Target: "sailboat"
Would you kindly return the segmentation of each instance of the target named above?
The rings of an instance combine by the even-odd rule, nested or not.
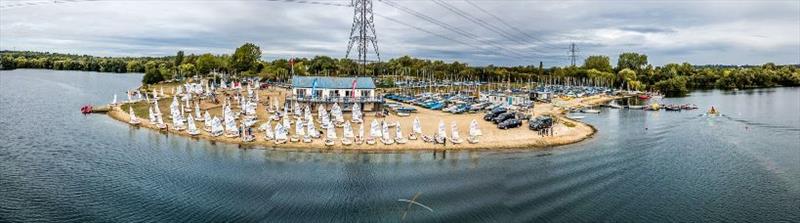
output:
[[[345,145],[351,145],[353,141],[354,135],[353,130],[350,123],[349,122],[345,122],[343,128],[343,137],[341,140],[342,144]]]
[[[110,104],[114,105],[117,105],[117,94],[114,94],[112,103]]]
[[[164,130],[168,127],[167,126],[163,121],[162,115],[161,114],[157,114],[156,127],[158,127],[160,129]]]
[[[242,141],[245,142],[251,142],[255,140],[256,138],[254,134],[252,132],[251,128],[246,126],[247,125],[242,124]]]
[[[293,109],[295,118],[296,117],[301,117],[302,115],[302,111],[300,106],[298,102],[296,100],[293,104]]]
[[[364,140],[364,123],[362,122],[358,124],[360,125],[358,134],[355,138],[355,143],[360,145],[363,144]]]
[[[334,103],[334,104],[331,110],[331,115],[333,116],[334,120],[334,125],[337,127],[343,127],[345,121],[343,115],[343,113],[341,107],[339,107],[338,103]]]
[[[156,121],[156,115],[154,113],[153,108],[151,105],[148,109],[148,114],[150,123],[155,123]]]
[[[184,111],[187,112],[192,112],[192,107],[190,103],[191,99],[191,95],[192,94],[188,93],[184,96],[185,105],[184,106]]]
[[[482,133],[478,126],[478,122],[477,121],[473,119],[470,124],[469,129],[469,136],[467,139],[469,143],[475,144],[479,142],[478,137],[482,135]]]
[[[375,119],[372,120],[370,127],[370,135],[366,140],[367,144],[370,145],[374,145],[376,142],[376,138],[382,137],[381,136],[381,127],[379,122]]]
[[[288,136],[288,131],[291,127],[291,122],[289,117],[288,116],[284,116],[282,120],[283,128],[286,128],[287,130],[287,138]]]
[[[267,112],[270,113],[275,113],[277,110],[277,106],[278,102],[277,99],[273,99],[273,100],[267,108]]]
[[[177,112],[173,114],[173,119],[172,117],[173,122],[173,126],[172,129],[177,131],[181,131],[186,129],[185,125],[183,122],[183,116],[179,113],[181,112]]]
[[[359,103],[354,103],[353,107],[352,108],[352,113],[351,118],[352,122],[357,123],[362,123],[363,121],[362,116],[363,116],[360,108]]]
[[[195,116],[197,117],[196,120],[199,121],[205,121],[205,117],[201,114],[199,103],[196,102],[195,105]]]
[[[280,123],[275,126],[275,132],[274,143],[277,144],[282,144],[287,142],[287,135],[288,131],[286,127],[285,127]]]
[[[239,137],[240,133],[238,128],[234,119],[233,113],[230,111],[230,107],[227,107],[223,113],[224,117],[224,119],[225,125],[224,123],[225,131],[225,136],[230,138],[234,138]]]
[[[395,126],[396,132],[395,140],[397,144],[404,144],[408,141],[404,136],[401,129],[400,122],[398,121]]]
[[[207,111],[205,114],[209,117],[207,117],[205,118],[203,130],[209,133],[211,133],[212,132],[213,122],[212,118],[209,118],[211,117],[207,115],[209,115]]]
[[[141,122],[136,116],[131,106],[129,106],[129,113],[130,117],[129,124],[135,125],[139,125]]]
[[[327,112],[326,108],[321,104],[319,104],[318,107],[318,118],[320,123],[322,123],[323,119],[323,117],[328,115]]]
[[[305,133],[302,120],[300,119],[302,118],[297,117],[296,120],[295,130],[295,134],[291,136],[290,141],[293,142],[299,142],[300,139],[304,137]]]
[[[389,128],[387,122],[385,121],[382,122],[381,132],[382,136],[380,141],[386,145],[389,145],[394,144],[394,140],[390,135],[388,129]]]
[[[273,132],[271,125],[269,120],[267,123],[262,124],[262,126],[260,129],[265,132],[265,136],[264,139],[268,141],[271,140],[273,140],[275,136]]]
[[[316,128],[316,124],[314,122],[313,116],[311,116],[306,122],[307,132],[308,132],[307,136],[309,136],[312,138],[319,138],[321,137],[319,133]]]
[[[204,114],[203,121],[206,122],[211,119],[211,117],[208,111],[205,111]]]
[[[223,135],[224,131],[221,121],[218,117],[215,116],[211,121],[211,129],[210,134],[215,137]]]
[[[199,132],[195,124],[195,122],[191,114],[190,114],[187,119],[187,133],[193,136],[195,136],[199,134]]]
[[[333,146],[335,143],[335,139],[337,138],[336,133],[334,126],[329,126],[327,129],[325,143],[326,146]]]
[[[438,127],[437,133],[434,137],[436,143],[444,144],[447,138],[447,137],[445,129],[445,125],[444,121],[440,120]]]
[[[422,134],[422,132],[421,125],[419,119],[415,117],[415,118],[412,124],[412,132],[409,137],[410,140],[417,140],[419,136],[423,135]]]
[[[460,135],[458,131],[457,125],[455,121],[454,120],[451,124],[451,131],[452,129],[451,137],[449,138],[452,143],[455,144],[459,144],[463,142],[463,139],[460,138]]]
[[[312,142],[312,138],[316,138],[320,137],[316,129],[315,124],[313,121],[313,116],[309,115],[307,121],[306,119],[305,125],[307,129],[307,134],[304,135],[303,140],[304,143],[310,143]]]
[[[321,115],[321,128],[327,129],[329,126],[333,126],[332,122],[331,124],[330,115],[328,113],[323,110],[324,113],[322,117]]]

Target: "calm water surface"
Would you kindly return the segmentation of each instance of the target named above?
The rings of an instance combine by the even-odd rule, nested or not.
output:
[[[449,152],[444,155],[425,152],[366,154],[337,154],[238,149],[235,145],[213,144],[132,127],[103,115],[82,116],[79,112],[80,105],[109,103],[115,93],[122,99],[125,90],[138,86],[141,75],[37,70],[0,71],[0,221],[23,222],[209,222],[230,221],[259,222],[525,222],[533,221],[578,222],[620,221],[625,222],[697,221],[800,222],[800,88],[774,88],[733,92],[713,91],[694,92],[690,97],[664,100],[669,103],[694,103],[705,109],[714,104],[726,115],[716,118],[702,117],[702,111],[676,112],[649,112],[629,110],[604,110],[600,115],[589,115],[585,120],[600,129],[595,137],[582,143],[532,152]],[[432,208],[432,212],[418,206],[410,207],[397,199],[410,199],[418,193],[417,201]]]

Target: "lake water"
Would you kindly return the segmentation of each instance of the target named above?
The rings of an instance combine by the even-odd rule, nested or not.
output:
[[[125,90],[138,85],[142,75],[38,70],[0,71],[0,222],[131,222],[135,221],[184,222],[254,221],[267,222],[515,222],[542,221],[573,222],[697,222],[701,221],[800,222],[800,88],[779,88],[735,91],[695,91],[689,97],[664,99],[669,103],[695,103],[702,109],[686,112],[650,112],[630,110],[605,110],[600,114],[587,116],[585,120],[600,130],[593,138],[577,144],[529,152],[481,152],[451,151],[446,154],[427,152],[383,153],[376,154],[292,152],[257,149],[243,150],[234,145],[217,144],[164,134],[118,122],[104,115],[80,115],[80,105],[109,103],[116,92],[123,100]],[[710,119],[701,115],[711,105],[716,106],[725,116]],[[413,198],[416,193],[418,202],[430,207],[432,211],[397,200]]]

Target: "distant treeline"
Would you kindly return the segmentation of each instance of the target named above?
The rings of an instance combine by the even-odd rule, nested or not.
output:
[[[772,63],[740,66],[728,65],[692,65],[688,63],[654,66],[648,63],[647,55],[635,53],[623,53],[619,55],[616,66],[612,66],[608,56],[596,55],[587,57],[582,66],[574,66],[542,68],[536,65],[506,67],[490,65],[477,67],[458,62],[447,63],[439,60],[426,60],[405,56],[362,66],[350,59],[321,56],[310,58],[279,59],[263,62],[261,51],[257,45],[247,43],[236,49],[232,55],[194,54],[185,55],[181,50],[175,56],[157,57],[98,57],[79,55],[22,51],[0,51],[0,69],[33,68],[63,70],[74,70],[123,73],[128,72],[146,73],[142,83],[156,83],[162,80],[208,74],[212,72],[226,73],[242,77],[260,77],[267,80],[287,80],[293,71],[295,75],[323,75],[336,76],[361,75],[382,77],[378,86],[391,86],[398,77],[411,78],[493,81],[589,80],[595,83],[605,83],[618,88],[659,91],[669,95],[682,95],[693,89],[706,89],[717,88],[724,89],[787,86],[800,86],[800,65],[776,65]]]

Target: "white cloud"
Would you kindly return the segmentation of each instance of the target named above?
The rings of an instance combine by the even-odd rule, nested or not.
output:
[[[444,1],[449,4],[513,36],[511,40],[471,22],[432,2],[426,1],[394,1],[399,5],[412,9],[475,36],[463,36],[375,0],[376,26],[382,59],[408,54],[423,58],[464,61],[478,65],[491,64],[513,65],[536,64],[540,59],[551,65],[562,65],[568,63],[565,49],[571,41],[577,43],[582,55],[603,54],[615,58],[620,52],[633,51],[649,54],[650,62],[657,64],[687,61],[693,63],[753,64],[771,61],[779,63],[800,63],[800,1],[672,1],[668,2],[598,1],[472,1],[478,6],[501,18],[502,22],[464,1]],[[344,55],[352,19],[352,8],[268,1],[115,1],[111,0],[52,4],[49,0],[37,5],[0,9],[0,49],[33,50],[113,56],[173,55],[178,49],[191,53],[229,53],[244,42],[257,43],[265,52],[265,58],[323,55],[340,57]],[[441,35],[477,46],[467,46],[381,18],[386,16]],[[22,1],[1,0],[1,5],[13,5]],[[525,33],[508,28],[504,22]],[[347,3],[342,0],[326,2]],[[543,59],[536,55],[550,55]],[[521,58],[517,53],[527,54]]]

